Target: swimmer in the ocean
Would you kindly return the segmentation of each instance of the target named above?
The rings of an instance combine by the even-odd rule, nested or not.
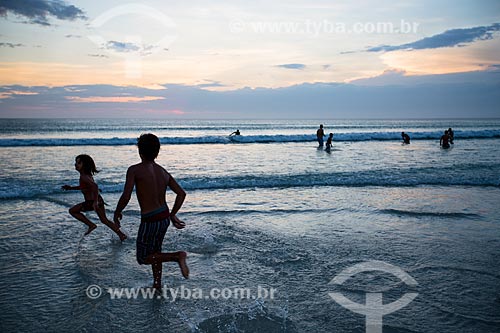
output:
[[[440,143],[441,148],[446,149],[450,148],[449,139],[448,131],[447,130],[443,133],[445,134],[441,136]]]
[[[325,151],[330,152],[331,150],[333,137],[333,133],[330,133],[326,143],[326,146]]]
[[[402,132],[401,135],[403,139],[403,143],[406,144],[410,144],[410,139],[409,135],[404,132]]]

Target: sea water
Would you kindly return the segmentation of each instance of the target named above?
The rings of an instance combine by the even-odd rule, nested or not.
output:
[[[383,316],[383,332],[492,332],[500,330],[500,187],[500,120],[252,120],[210,121],[152,120],[0,119],[0,328],[4,331],[69,331],[100,332],[157,330],[175,332],[365,332],[366,315],[347,309],[329,295],[337,292],[363,307],[369,294],[381,293],[384,306],[409,294],[418,294],[409,304]],[[131,288],[144,291],[153,283],[150,267],[137,265],[134,246],[141,212],[134,197],[123,213],[122,228],[130,237],[123,243],[90,212],[86,214],[99,225],[90,235],[82,237],[86,227],[68,214],[69,207],[84,200],[80,192],[62,192],[61,185],[78,183],[78,174],[74,169],[74,157],[83,152],[92,156],[101,172],[94,177],[107,204],[107,214],[110,219],[123,188],[127,167],[140,161],[135,144],[138,134],[154,132],[163,143],[158,160],[186,190],[188,195],[179,215],[188,225],[183,231],[170,227],[163,244],[164,251],[187,251],[191,278],[184,281],[175,263],[164,264],[163,289],[186,292],[175,300],[168,291],[153,297],[110,297],[109,288]],[[316,148],[315,133],[321,122],[335,136],[331,153]],[[249,297],[206,297],[211,290],[233,290],[246,287],[253,292]],[[454,128],[455,142],[451,149],[439,149],[439,138],[448,127]],[[355,267],[367,268],[339,284],[331,281],[344,270]],[[383,267],[396,267],[412,278],[415,283],[402,280]],[[103,292],[99,298],[89,294],[89,286],[99,286]],[[412,137],[411,145],[401,145],[401,130]],[[203,297],[188,297],[186,290],[202,290]],[[274,298],[256,293],[274,289]],[[238,128],[242,136],[227,136]],[[175,196],[170,192],[167,197],[170,207]]]

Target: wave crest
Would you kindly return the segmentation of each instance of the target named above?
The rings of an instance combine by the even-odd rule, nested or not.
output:
[[[279,134],[275,135],[245,135],[228,137],[215,135],[191,137],[160,137],[161,144],[226,144],[249,143],[272,143],[309,142],[316,141],[316,136],[313,134],[298,134],[290,135]],[[70,138],[32,138],[28,139],[8,138],[0,139],[0,147],[33,146],[80,146],[84,145],[95,146],[109,146],[132,145],[136,144],[136,138],[122,138],[115,137],[111,138],[82,138],[78,139]],[[334,133],[334,141],[340,142],[345,141],[401,141],[401,132],[392,132],[363,132],[341,133]],[[494,129],[492,130],[483,130],[455,131],[455,139],[471,139],[500,138],[500,130]],[[410,136],[412,140],[439,140],[442,134],[442,131],[424,131],[422,132],[407,132]]]

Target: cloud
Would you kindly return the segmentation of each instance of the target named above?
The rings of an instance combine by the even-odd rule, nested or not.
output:
[[[153,50],[158,47],[154,45],[142,45],[130,42],[123,42],[111,40],[102,46],[107,50],[122,53],[131,53],[135,52],[141,56],[147,56],[153,54]]]
[[[197,87],[202,88],[219,87],[225,87],[225,85],[220,83],[221,82],[217,81],[207,80],[209,81],[208,83],[204,83],[196,85]]]
[[[40,93],[38,92],[29,91],[13,90],[7,90],[5,91],[1,91],[0,94],[0,99],[5,99],[14,97],[18,95],[25,95],[23,96],[32,95],[37,95]]]
[[[39,95],[12,94],[0,101],[0,117],[133,117],[180,117],[194,119],[230,118],[235,119],[253,118],[266,119],[276,118],[293,119],[316,118],[320,119],[343,118],[351,119],[362,118],[475,118],[498,117],[498,101],[500,97],[500,72],[489,70],[449,75],[409,76],[402,71],[390,70],[381,75],[386,85],[366,82],[348,83],[307,83],[281,88],[247,88],[221,91],[209,90],[193,85],[165,84],[163,89],[152,89],[134,86],[92,85],[75,85],[59,87],[48,87],[0,86],[0,93],[14,91],[37,93]]]
[[[80,35],[76,35],[68,34],[64,36],[67,38],[82,38],[82,36]]]
[[[66,96],[66,99],[70,100],[74,102],[87,103],[130,103],[143,102],[161,100],[165,99],[164,97],[154,96],[135,97],[133,96],[94,96],[86,97],[70,96]]]
[[[48,22],[48,17],[53,16],[60,20],[65,20],[86,19],[83,11],[73,5],[66,4],[65,2],[58,0],[48,1],[50,0],[31,0],[27,1],[13,0],[2,0],[0,3],[0,15],[6,17],[8,13],[16,14],[14,15],[25,17],[29,19],[28,23],[46,26],[52,25]]]
[[[386,86],[402,86],[406,87],[422,85],[451,85],[456,83],[473,85],[482,84],[496,85],[500,83],[500,72],[495,70],[494,66],[484,66],[484,70],[465,72],[441,74],[417,75],[410,75],[403,70],[397,69],[388,69],[379,75],[367,78],[353,80],[348,83],[359,86],[376,86],[381,87]]]
[[[77,87],[67,86],[68,87],[64,87],[63,89],[68,92],[75,93],[85,92],[87,90],[85,89],[81,89]]]
[[[137,45],[132,43],[113,41],[108,41],[105,46],[107,50],[112,50],[118,52],[128,52],[137,51],[141,48]]]
[[[277,67],[288,69],[296,69],[301,70],[305,68],[307,66],[303,64],[293,63],[291,64],[284,64],[274,66]]]
[[[106,55],[100,54],[89,54],[87,55],[91,57],[104,58],[110,58]]]
[[[0,45],[0,47],[11,47],[9,48],[23,47],[26,45],[18,43],[17,44],[1,42]]]
[[[387,52],[399,50],[407,50],[430,49],[458,46],[463,46],[466,44],[479,40],[486,40],[493,39],[493,34],[498,31],[500,31],[500,23],[496,23],[489,26],[483,26],[461,29],[452,29],[436,35],[418,40],[414,42],[395,46],[387,45],[372,47],[366,50],[368,52],[376,52],[385,51]]]

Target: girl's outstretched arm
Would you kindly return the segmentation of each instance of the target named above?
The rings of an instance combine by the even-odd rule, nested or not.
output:
[[[60,187],[62,188],[60,189],[66,190],[64,191],[71,190],[79,190],[82,188],[79,186],[72,186],[68,185],[64,185]]]

